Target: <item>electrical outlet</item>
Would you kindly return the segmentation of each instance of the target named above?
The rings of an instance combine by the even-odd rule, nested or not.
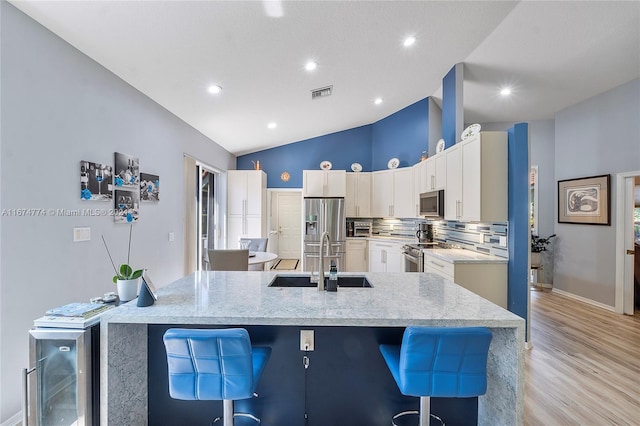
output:
[[[168,235],[168,240],[169,242],[173,242],[175,238],[175,236],[174,232],[169,232]]]
[[[90,233],[91,228],[89,227],[74,227],[73,234],[73,241],[76,242],[90,241],[91,239],[91,231]]]
[[[505,247],[507,246],[507,237],[505,236],[500,236],[499,239],[499,245]]]
[[[300,351],[314,351],[314,330],[300,330]]]

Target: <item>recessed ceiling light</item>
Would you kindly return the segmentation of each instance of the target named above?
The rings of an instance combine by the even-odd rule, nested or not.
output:
[[[415,36],[409,36],[404,39],[403,44],[404,47],[408,47],[414,44],[416,40]]]
[[[208,88],[208,92],[212,94],[217,94],[221,92],[222,88],[221,86],[217,85],[213,85]]]
[[[316,69],[318,64],[314,61],[308,61],[305,65],[305,69],[308,71],[312,71]]]
[[[383,101],[383,99],[379,97],[380,98],[376,98],[374,101],[374,104],[378,105],[382,103]]]
[[[503,96],[508,96],[512,93],[512,89],[509,87],[505,87],[501,89],[500,94]]]
[[[271,123],[268,123],[267,127],[270,129],[275,129],[277,127],[277,123],[273,122],[269,122]]]

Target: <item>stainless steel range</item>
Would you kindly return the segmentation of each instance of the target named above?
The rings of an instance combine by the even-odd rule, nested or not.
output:
[[[427,242],[425,243],[416,243],[406,244],[402,246],[402,249],[404,257],[404,272],[424,272],[424,262],[423,249],[430,249],[438,246],[438,242]]]

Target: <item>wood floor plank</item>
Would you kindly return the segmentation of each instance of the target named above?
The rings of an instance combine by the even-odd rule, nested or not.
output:
[[[640,315],[632,316],[621,315],[548,291],[531,293],[531,341],[534,347],[525,354],[525,426],[573,426],[608,425],[635,426],[640,424]]]

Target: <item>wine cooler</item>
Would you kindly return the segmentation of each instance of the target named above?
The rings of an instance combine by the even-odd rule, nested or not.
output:
[[[35,328],[29,331],[30,337],[30,368],[23,370],[24,401],[23,406],[23,425],[28,426],[88,426],[99,425],[99,323],[84,329],[58,328]]]

